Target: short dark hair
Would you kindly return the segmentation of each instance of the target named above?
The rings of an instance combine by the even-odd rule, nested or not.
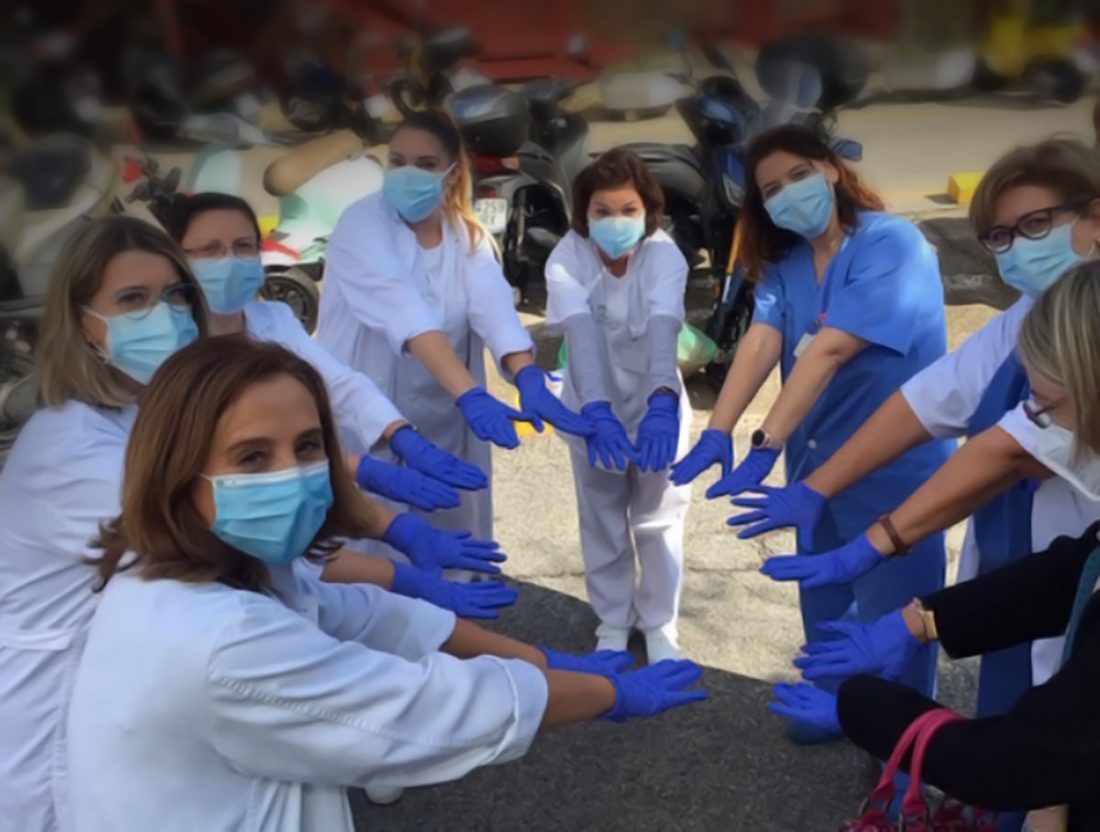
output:
[[[777,227],[764,207],[764,199],[756,177],[757,168],[764,159],[776,152],[785,152],[801,158],[828,163],[838,170],[839,176],[835,189],[837,210],[840,223],[849,233],[859,225],[859,211],[881,211],[885,207],[880,197],[860,180],[858,176],[815,131],[801,125],[787,124],[766,131],[753,140],[747,151],[745,195],[739,220],[741,245],[739,257],[747,278],[754,281],[762,277],[764,264],[779,262],[802,239],[796,233]]]
[[[230,210],[239,212],[247,218],[255,231],[257,241],[263,240],[257,215],[249,203],[239,196],[216,192],[201,192],[193,195],[178,194],[173,200],[165,219],[165,229],[176,243],[180,243],[194,220],[200,214],[214,210]]]
[[[626,186],[633,186],[640,196],[646,211],[646,236],[650,235],[659,227],[665,207],[664,193],[660,185],[637,154],[627,148],[613,148],[602,155],[582,170],[575,178],[573,188],[573,211],[572,228],[582,236],[587,238],[589,234],[588,209],[594,193],[601,190]]]

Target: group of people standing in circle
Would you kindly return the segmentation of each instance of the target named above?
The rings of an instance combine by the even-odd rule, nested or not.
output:
[[[733,498],[741,538],[796,527],[798,554],[769,558],[762,572],[798,584],[807,645],[795,662],[806,682],[776,686],[774,704],[796,742],[822,742],[845,735],[882,757],[915,715],[933,706],[937,652],[983,656],[978,719],[947,727],[928,754],[929,781],[1023,824],[1022,811],[1066,804],[1070,830],[1093,828],[1099,735],[1086,707],[1100,666],[1098,608],[1073,602],[1091,567],[1100,503],[1100,268],[1090,263],[1100,236],[1100,162],[1082,145],[1059,139],[1012,151],[989,169],[971,210],[976,232],[1023,299],[949,354],[937,256],[912,223],[884,211],[881,199],[813,132],[789,125],[761,135],[748,151],[742,262],[756,289],[756,309],[707,428],[692,446],[690,405],[676,361],[689,265],[662,225],[663,193],[638,157],[615,148],[576,177],[573,224],[547,262],[548,326],[564,334],[570,354],[560,397],[547,384],[490,240],[472,212],[470,167],[456,125],[441,112],[413,114],[393,134],[383,189],[348,208],[329,242],[318,337],[310,338],[286,306],[256,298],[263,281],[257,216],[241,198],[207,192],[180,199],[166,233],[131,217],[100,220],[74,234],[51,283],[37,360],[42,408],[24,428],[0,477],[0,821],[24,830],[352,829],[344,788],[360,785],[375,802],[523,755],[539,731],[589,720],[643,718],[704,699],[700,668],[682,657],[677,624],[692,481],[717,464],[721,474],[706,496]],[[518,448],[517,422],[554,426],[570,448],[588,596],[599,623],[590,655],[533,647],[473,625],[517,601],[493,533],[491,446]],[[731,433],[776,365],[783,387],[737,466]],[[959,585],[945,590],[945,527],[972,516]],[[514,408],[487,392],[486,351],[519,395]],[[637,669],[626,645],[635,629],[644,637],[647,666]],[[782,453],[787,486],[764,484]],[[1043,643],[1072,629],[1071,647]]]

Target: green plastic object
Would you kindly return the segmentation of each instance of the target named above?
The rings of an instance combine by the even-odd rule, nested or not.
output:
[[[685,324],[679,333],[677,347],[677,355],[678,363],[681,373],[686,377],[690,376],[714,360],[717,353],[717,345],[705,333],[689,324]],[[568,342],[563,339],[558,355],[558,371],[563,372],[568,362]]]

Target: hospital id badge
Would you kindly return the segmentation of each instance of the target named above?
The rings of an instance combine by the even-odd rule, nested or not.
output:
[[[816,337],[816,334],[804,333],[799,340],[794,349],[793,354],[796,359],[800,358],[803,353],[808,349]]]

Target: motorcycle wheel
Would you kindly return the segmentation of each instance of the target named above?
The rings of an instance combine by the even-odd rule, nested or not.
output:
[[[265,300],[280,301],[289,305],[308,333],[313,334],[318,321],[320,293],[316,281],[305,272],[296,267],[286,269],[282,268],[269,270],[260,294]]]
[[[1046,60],[1037,62],[1028,67],[1026,77],[1029,84],[1040,100],[1051,100],[1064,104],[1069,104],[1078,100],[1085,91],[1088,79],[1072,62],[1064,60]]]
[[[409,117],[412,113],[422,110],[427,106],[428,94],[422,85],[413,78],[403,77],[393,81],[390,86],[390,96],[393,103],[404,117]]]
[[[715,360],[709,363],[704,370],[708,382],[715,392],[719,392],[724,384],[740,341],[751,324],[754,306],[752,287],[746,283],[742,287],[733,307],[728,313],[724,313],[721,307],[717,306],[704,327],[705,334],[717,343],[719,353]]]

